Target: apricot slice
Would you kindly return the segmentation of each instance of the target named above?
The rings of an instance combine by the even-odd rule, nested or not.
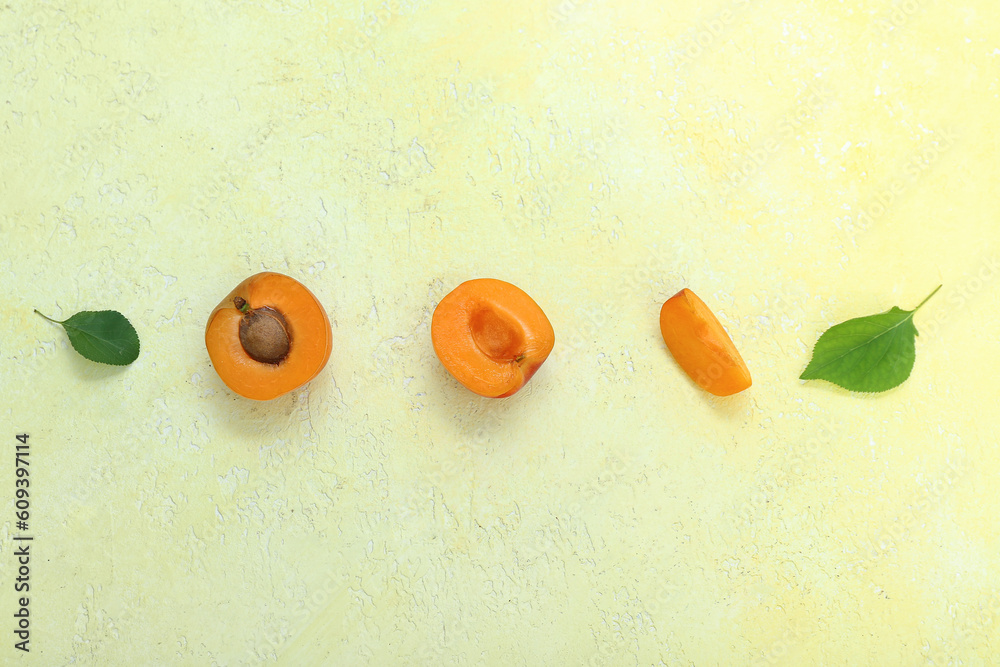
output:
[[[667,346],[676,361],[695,383],[716,396],[728,396],[744,390],[751,386],[752,382],[747,366],[727,333],[715,315],[701,299],[686,287],[666,301],[661,308],[659,322],[662,335]]]
[[[442,364],[461,384],[481,396],[498,398],[513,395],[530,379],[546,359],[554,346],[554,331],[543,311],[529,295],[512,284],[497,279],[474,279],[462,283],[440,301],[432,315],[431,332],[434,349]]]
[[[325,367],[332,350],[332,332],[329,319],[322,305],[306,287],[291,277],[273,272],[264,272],[251,276],[242,282],[212,311],[206,327],[205,340],[212,365],[227,386],[241,396],[257,400],[269,400],[296,389],[312,379]]]

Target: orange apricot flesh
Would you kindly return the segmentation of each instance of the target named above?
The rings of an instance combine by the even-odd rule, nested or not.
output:
[[[443,298],[434,311],[431,326],[432,344],[443,366],[465,387],[482,396],[499,398],[513,395],[531,378],[548,356],[554,345],[554,331],[543,311],[531,297],[513,284],[494,279],[475,279],[464,282]]]
[[[659,320],[662,336],[668,348],[680,367],[702,388],[717,396],[728,396],[750,388],[752,381],[748,368],[729,336],[715,315],[701,299],[686,287],[666,301],[662,306]]]
[[[256,400],[269,400],[289,392],[312,380],[326,365],[332,351],[332,329],[325,309],[306,287],[291,277],[272,272],[262,272],[244,280],[211,312],[205,331],[206,346],[213,366],[228,387],[241,396]]]

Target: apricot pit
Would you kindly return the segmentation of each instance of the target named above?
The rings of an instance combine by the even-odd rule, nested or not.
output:
[[[242,297],[234,297],[234,304],[243,314],[240,324],[239,333],[241,344],[248,355],[253,359],[262,363],[278,364],[287,356],[290,345],[290,338],[286,321],[279,311],[267,306],[252,310]]]
[[[213,366],[228,387],[242,396],[257,400],[269,400],[296,389],[312,379],[325,367],[332,350],[332,332],[329,319],[322,305],[306,287],[291,277],[271,272],[264,272],[252,276],[238,285],[211,313],[206,329],[206,344]]]

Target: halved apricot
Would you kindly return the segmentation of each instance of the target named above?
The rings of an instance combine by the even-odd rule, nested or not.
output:
[[[330,322],[322,305],[306,287],[291,277],[273,272],[263,272],[244,280],[212,311],[207,324],[205,336],[207,349],[213,366],[226,385],[236,393],[255,400],[269,400],[294,390],[312,379],[325,367],[332,350],[332,332]]]
[[[446,369],[462,384],[473,392],[486,397],[506,397],[515,393],[532,377],[548,356],[554,346],[554,330],[541,308],[524,291],[509,283],[494,279],[475,279],[464,282],[443,298],[432,315],[431,332],[435,352]]]
[[[752,382],[747,366],[727,333],[715,315],[701,299],[686,287],[666,301],[661,308],[659,322],[662,335],[667,346],[677,362],[696,384],[717,396],[726,396],[737,393],[751,386]]]

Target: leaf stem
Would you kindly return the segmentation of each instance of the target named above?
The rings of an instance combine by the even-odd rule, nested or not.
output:
[[[928,301],[940,290],[943,285],[939,285],[935,290],[922,301],[912,312],[916,312],[918,310]]]
[[[41,316],[48,321],[62,325],[64,325],[64,322],[61,322],[48,317],[36,309],[33,309],[35,313]]]

